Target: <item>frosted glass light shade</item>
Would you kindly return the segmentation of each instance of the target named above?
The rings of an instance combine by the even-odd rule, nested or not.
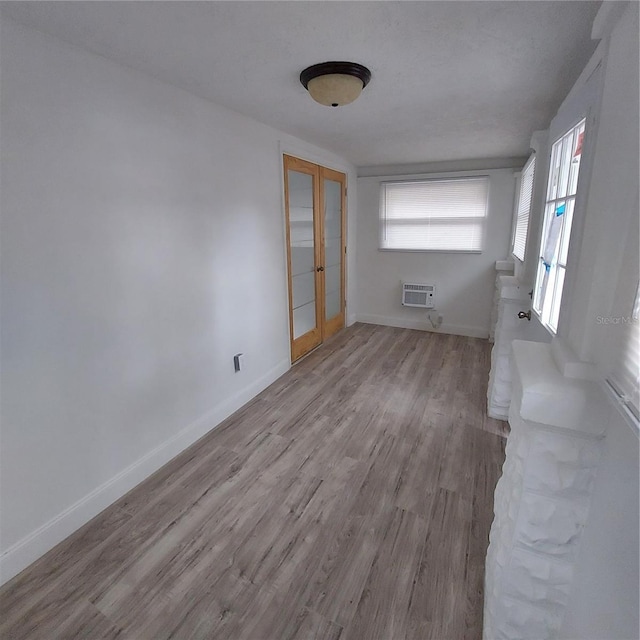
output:
[[[358,97],[371,78],[371,71],[359,63],[340,61],[330,61],[310,66],[302,71],[299,80],[315,101],[323,105],[335,107],[351,103]]]
[[[328,74],[319,76],[310,80],[307,87],[309,93],[314,100],[319,103],[326,106],[340,106],[348,104],[356,100],[361,93],[364,86],[362,80],[352,75],[340,74]]]

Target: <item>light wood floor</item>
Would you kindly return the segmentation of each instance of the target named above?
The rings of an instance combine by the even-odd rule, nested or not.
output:
[[[287,639],[456,640],[481,639],[484,561],[492,515],[493,492],[504,457],[504,423],[487,419],[485,409],[490,345],[483,340],[358,324],[335,336],[220,426],[2,588],[0,592],[0,638],[42,640],[75,638],[281,640]]]

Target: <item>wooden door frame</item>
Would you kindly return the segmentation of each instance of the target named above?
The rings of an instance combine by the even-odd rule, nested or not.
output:
[[[283,153],[283,161],[287,266],[291,360],[294,362],[313,349],[345,326],[346,296],[346,204],[347,174],[330,168]],[[289,194],[289,170],[313,176],[314,276],[315,298],[315,328],[295,340],[294,336],[293,281],[291,251],[291,230]],[[325,298],[325,273],[324,202],[324,179],[338,182],[341,186],[340,306],[340,312],[327,322],[325,318],[326,311]]]
[[[322,343],[322,320],[319,297],[321,274],[316,269],[320,264],[319,260],[321,245],[317,240],[319,232],[319,220],[315,213],[319,208],[319,196],[320,186],[318,165],[283,153],[285,208],[285,217],[287,252],[287,273],[289,303],[290,343],[292,363]],[[289,169],[312,176],[313,196],[314,262],[315,311],[315,328],[298,338],[294,338],[293,301],[293,284],[292,277],[290,220],[289,203],[289,182],[288,173]]]
[[[324,245],[324,179],[332,180],[341,184],[341,234],[340,257],[340,312],[333,318],[327,321],[325,305],[325,280],[323,276],[322,281],[323,286],[322,295],[322,341],[332,336],[345,326],[346,294],[345,278],[346,266],[346,205],[347,177],[346,173],[320,166],[319,170],[320,176],[320,209],[322,221],[322,237],[323,261],[326,254],[326,249]]]

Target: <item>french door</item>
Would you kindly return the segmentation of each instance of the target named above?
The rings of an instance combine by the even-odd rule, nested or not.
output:
[[[343,327],[345,323],[345,226],[346,180],[345,174],[296,158],[284,155],[285,205],[288,260],[289,303],[292,361],[296,361]]]

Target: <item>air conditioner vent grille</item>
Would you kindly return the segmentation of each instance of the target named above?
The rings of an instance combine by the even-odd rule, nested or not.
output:
[[[409,284],[408,285],[404,285],[404,286],[406,290],[417,291],[429,291],[433,290],[433,287],[429,285]]]
[[[402,305],[406,306],[431,309],[435,308],[435,285],[412,283],[403,283],[402,292]]]

